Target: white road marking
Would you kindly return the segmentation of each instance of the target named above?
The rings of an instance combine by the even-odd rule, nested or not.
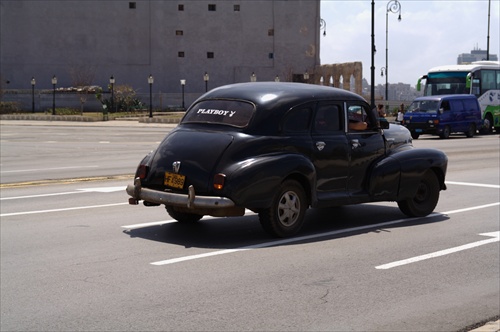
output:
[[[461,251],[473,248],[487,244],[496,242],[500,242],[500,231],[496,231],[498,232],[482,233],[478,235],[492,237],[491,239],[483,240],[459,246],[435,252],[406,259],[385,264],[374,267],[377,269],[388,269],[421,261],[442,256]]]
[[[500,187],[500,185],[487,184],[471,183],[462,182],[446,181],[446,184],[461,185],[466,186],[470,186],[481,187],[499,189]]]
[[[44,213],[58,212],[65,211],[77,210],[86,209],[98,208],[116,206],[122,205],[126,205],[130,204],[127,202],[123,202],[125,203],[116,203],[100,205],[86,206],[79,207],[75,207],[56,209],[42,210],[34,211],[30,211],[20,212],[10,213],[0,214],[0,217],[14,216],[23,215],[35,214]]]
[[[202,254],[187,256],[149,263],[152,265],[156,265],[158,266],[172,264],[185,261],[225,254],[252,249],[263,248],[272,246],[285,244],[318,238],[330,236],[374,228],[378,228],[401,223],[406,223],[415,219],[421,219],[458,213],[500,205],[500,202],[478,206],[462,209],[449,211],[441,213],[433,213],[425,217],[419,218],[407,218],[381,223],[368,225],[346,229],[298,237],[263,243],[245,247],[216,251]],[[490,240],[484,240],[488,241],[495,242]]]
[[[62,167],[52,168],[34,169],[18,170],[4,171],[0,171],[0,173],[12,173],[29,172],[48,171],[55,170],[72,169],[91,168],[96,168],[100,167],[96,165],[94,166],[74,166]]]
[[[0,198],[0,200],[7,200],[20,199],[31,198],[46,197],[64,195],[74,194],[81,193],[97,192],[100,193],[108,193],[120,191],[124,191],[126,187],[124,186],[120,186],[116,187],[105,187],[91,188],[77,189],[77,191],[68,192],[52,193],[46,194],[30,195],[24,196],[8,197],[4,197]]]
[[[158,221],[154,222],[142,223],[129,225],[121,226],[123,228],[130,230],[137,229],[154,226],[159,226],[165,224],[177,222],[176,220],[170,219],[168,220]],[[256,213],[253,212],[249,210],[245,210],[245,216],[255,215]],[[222,218],[220,217],[204,216],[201,220],[207,220],[209,219]]]

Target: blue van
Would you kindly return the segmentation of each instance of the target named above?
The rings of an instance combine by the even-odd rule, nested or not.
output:
[[[450,133],[463,132],[468,137],[473,137],[483,124],[481,117],[481,110],[476,96],[463,94],[461,95],[441,95],[421,97],[415,99],[409,107],[404,116],[403,125],[410,130],[412,138],[417,139],[422,134],[427,134],[438,135],[442,138],[449,138]]]

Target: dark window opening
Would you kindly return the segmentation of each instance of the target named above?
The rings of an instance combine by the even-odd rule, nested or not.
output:
[[[178,53],[178,57],[183,58],[185,57],[185,52],[181,51],[179,52]]]
[[[268,32],[268,36],[274,36],[274,29],[269,29]]]
[[[208,7],[208,11],[216,11],[216,5],[214,4],[209,4]]]
[[[184,5],[183,4],[179,4],[178,7],[178,11],[184,11]]]
[[[274,57],[274,53],[269,53],[268,55],[269,59],[273,59]]]
[[[129,9],[136,9],[136,2],[129,2]]]
[[[238,4],[239,5],[234,5],[234,11],[240,11],[240,5]]]
[[[214,58],[214,52],[207,52],[207,58],[212,59]]]
[[[176,35],[178,36],[182,36],[183,34],[183,30],[176,30]]]

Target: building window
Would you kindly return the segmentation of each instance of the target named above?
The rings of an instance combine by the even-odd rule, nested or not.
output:
[[[269,53],[268,55],[269,59],[273,59],[274,57],[274,53]]]
[[[207,58],[209,59],[213,59],[214,57],[214,52],[207,52]]]
[[[183,30],[176,30],[176,36],[182,36],[183,34]]]
[[[181,52],[178,52],[178,57],[180,58],[184,58],[185,57],[185,53],[183,51],[179,51]]]
[[[274,36],[274,29],[269,29],[268,32],[268,36]]]
[[[129,9],[136,9],[136,2],[129,2]]]
[[[179,4],[178,7],[178,11],[184,11],[184,5],[183,4]]]
[[[208,11],[216,11],[216,5],[214,4],[208,4]]]
[[[235,4],[234,7],[234,11],[238,11],[239,13],[240,9],[240,5],[239,4]]]

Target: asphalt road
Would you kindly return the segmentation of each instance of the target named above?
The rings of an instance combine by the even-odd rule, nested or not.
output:
[[[414,146],[440,148],[449,156],[447,186],[433,215],[425,218],[407,219],[392,202],[308,211],[306,227],[295,239],[276,240],[269,238],[260,227],[257,217],[251,213],[239,218],[205,218],[197,225],[189,227],[172,222],[162,207],[129,206],[124,188],[131,180],[131,176],[103,181],[63,181],[34,186],[15,186],[11,183],[42,180],[132,174],[141,157],[161,140],[168,128],[19,126],[3,125],[1,129],[1,266],[1,331],[265,331],[457,331],[500,314],[500,251],[498,239],[500,207],[499,137],[495,135],[467,139],[457,135],[446,141],[430,137],[414,141]]]

